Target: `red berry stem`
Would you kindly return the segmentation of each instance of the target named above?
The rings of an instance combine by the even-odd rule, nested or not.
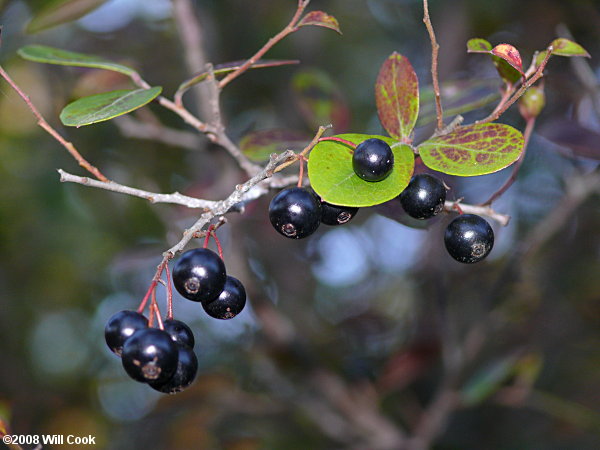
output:
[[[168,320],[173,319],[173,309],[172,288],[170,272],[168,265],[168,264],[165,266],[166,276],[167,301],[167,317],[166,317]]]
[[[214,229],[214,225],[210,225],[207,230],[206,232],[203,248],[207,248],[211,234]]]
[[[349,147],[353,150],[356,148],[356,144],[350,141],[337,137],[323,137],[319,139],[319,142],[324,141],[334,141],[339,142]]]
[[[297,187],[302,187],[304,175],[304,167],[305,161],[307,161],[306,157],[302,155],[298,155],[298,159],[300,162],[299,174],[298,179]]]
[[[211,233],[215,241],[215,243],[217,247],[218,253],[221,259],[223,260],[223,250],[220,241],[217,236],[214,230],[210,232]]]
[[[162,330],[164,330],[164,327],[159,308],[157,303],[155,291],[153,291],[152,298],[151,309],[155,312],[158,325],[158,327]]]

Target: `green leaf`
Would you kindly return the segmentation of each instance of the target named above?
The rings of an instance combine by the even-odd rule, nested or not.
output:
[[[554,40],[551,44],[553,48],[552,53],[554,55],[565,56],[570,57],[575,56],[579,56],[590,57],[589,53],[580,45],[570,40],[563,38],[559,38]]]
[[[535,61],[536,68],[538,68],[543,62],[548,52],[545,50],[541,51],[537,54]]]
[[[450,133],[426,141],[419,145],[418,150],[424,164],[434,170],[453,175],[464,176],[476,176],[492,173],[500,170],[515,162],[523,151],[524,141],[523,135],[517,130],[507,125],[494,123],[483,124],[466,126]]]
[[[43,2],[43,7],[37,11],[33,18],[27,25],[26,30],[29,33],[35,33],[52,27],[79,19],[108,1],[106,0],[52,0]]]
[[[498,361],[476,373],[473,377],[466,382],[461,392],[461,396],[463,404],[468,407],[478,405],[497,391],[508,378],[513,374],[516,358],[512,356]]]
[[[204,71],[183,82],[177,89],[177,95],[181,96],[186,91],[193,86],[207,79],[210,72]],[[264,68],[271,67],[275,67],[284,65],[299,64],[300,61],[296,60],[259,60],[250,66],[250,69]],[[216,77],[227,74],[236,70],[244,64],[247,60],[230,62],[217,65],[214,67],[213,72]]]
[[[386,178],[379,182],[367,182],[358,177],[353,170],[352,161],[353,151],[347,146],[337,141],[321,141],[311,151],[308,162],[308,174],[312,188],[326,201],[332,204],[355,207],[362,207],[371,206],[385,202],[394,198],[402,192],[408,184],[412,175],[414,166],[414,155],[409,145],[398,143],[394,138],[380,136],[357,134],[342,134],[335,136],[351,142],[357,145],[367,139],[376,138],[383,140],[391,145],[394,156],[394,167],[392,173]]]
[[[59,65],[96,68],[109,70],[119,72],[129,76],[137,73],[136,71],[128,67],[109,61],[97,56],[90,55],[72,52],[51,47],[39,45],[29,45],[19,49],[18,54],[24,59],[36,62]]]
[[[376,81],[375,92],[376,103],[380,121],[387,132],[393,137],[401,141],[408,141],[417,120],[419,109],[419,93],[417,76],[409,60],[395,51],[383,64]]]
[[[154,87],[149,89],[121,90],[104,93],[82,98],[75,101],[66,106],[61,112],[60,117],[63,124],[67,126],[74,126],[78,127],[108,120],[130,112],[147,104],[159,95],[162,91],[162,87]]]
[[[251,160],[257,162],[267,161],[272,153],[279,153],[288,149],[295,150],[302,150],[311,139],[306,134],[291,130],[273,129],[275,130],[261,130],[252,132],[244,136],[241,140],[239,145],[242,152]]]
[[[306,14],[300,21],[297,26],[299,27],[306,26],[318,26],[328,28],[333,30],[340,34],[342,34],[339,24],[336,18],[322,11],[313,11]]]
[[[332,124],[335,132],[340,133],[344,132],[348,129],[350,122],[350,111],[344,98],[340,90],[334,80],[325,72],[314,69],[298,71],[293,77],[291,82],[295,100],[298,109],[309,128],[315,129],[322,125],[328,124]]]
[[[492,49],[492,46],[487,40],[479,38],[472,38],[467,43],[467,51],[470,53],[490,53]]]

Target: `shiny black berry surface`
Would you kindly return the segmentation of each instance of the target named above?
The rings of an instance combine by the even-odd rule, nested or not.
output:
[[[446,229],[444,237],[444,241],[449,254],[456,260],[463,263],[475,263],[485,258],[491,252],[494,242],[494,234],[492,228],[486,220],[479,216],[471,214],[462,214],[453,220]]]
[[[359,208],[355,207],[350,207],[333,205],[323,201],[321,203],[321,222],[327,225],[334,226],[344,224],[350,221],[357,213]]]
[[[320,202],[313,193],[303,188],[296,187],[282,190],[271,200],[269,207],[269,218],[275,230],[284,236],[293,239],[304,238],[315,232],[321,221],[321,206]]]
[[[179,345],[178,348],[178,361],[176,370],[172,376],[165,382],[150,382],[149,385],[156,390],[168,394],[174,394],[182,391],[191,385],[195,379],[198,367],[198,361],[196,356],[191,347]]]
[[[364,141],[356,147],[354,151],[352,161],[354,172],[362,179],[366,181],[373,182],[383,181],[392,171],[394,162],[394,156],[390,146],[384,141],[376,138],[372,138]]]
[[[192,331],[189,326],[185,323],[181,321],[174,319],[168,319],[164,321],[164,329],[171,337],[176,344],[181,345],[187,346],[193,348],[195,344],[195,339]]]
[[[406,188],[400,195],[400,201],[405,212],[412,217],[418,219],[427,219],[433,217],[443,210],[444,203],[446,198],[446,190],[442,181],[431,175],[425,174],[414,175]]]
[[[168,333],[162,330],[155,328],[146,328],[135,332],[130,338],[126,340],[122,353],[122,363],[125,370],[130,377],[137,381],[144,382],[153,382],[162,383],[167,381],[175,372],[177,368],[178,358],[178,350],[177,346]]]
[[[105,339],[108,346],[114,353],[120,356],[121,355],[123,346],[126,340],[134,334],[138,330],[143,329],[148,327],[148,319],[143,315],[135,311],[125,310],[116,313],[109,319],[105,326]]]
[[[202,305],[207,314],[214,318],[221,319],[230,319],[234,317],[242,311],[246,302],[246,293],[243,284],[236,278],[228,276],[225,286],[218,298],[210,302],[203,302]]]
[[[209,301],[217,297],[222,290],[226,279],[226,271],[224,263],[220,257],[214,252],[208,249],[202,248],[189,250],[182,254],[173,269],[173,283],[179,293],[184,297],[190,300],[199,302],[204,301]]]

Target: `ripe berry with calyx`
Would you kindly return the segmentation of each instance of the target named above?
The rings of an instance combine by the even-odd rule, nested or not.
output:
[[[344,224],[348,222],[356,215],[359,208],[357,207],[350,207],[334,205],[323,201],[321,201],[321,222],[327,225],[331,225],[332,226]]]
[[[182,391],[192,384],[196,376],[198,365],[197,357],[191,347],[181,345],[177,345],[178,355],[178,359],[177,368],[174,374],[165,382],[150,382],[149,385],[156,390],[168,394],[174,394]]]
[[[310,192],[303,188],[295,187],[282,190],[271,200],[269,207],[269,217],[274,229],[284,236],[293,239],[300,239],[308,236],[316,231],[321,221],[321,205],[319,200]]]
[[[193,333],[187,324],[181,321],[174,319],[168,319],[164,321],[164,329],[171,337],[176,344],[181,345],[187,346],[193,348],[195,343],[195,339]]]
[[[178,358],[178,351],[177,346],[168,333],[162,330],[155,328],[146,328],[135,332],[124,344],[122,354],[122,363],[125,370],[131,378],[137,381],[144,382],[154,382],[159,383],[166,382],[175,372],[177,368]]]
[[[110,317],[105,327],[105,339],[108,346],[113,352],[119,356],[121,356],[123,346],[126,340],[130,337],[137,331],[148,327],[148,319],[143,315],[135,311],[125,310],[116,313]]]
[[[492,228],[486,220],[479,216],[472,214],[463,214],[453,220],[446,229],[444,239],[446,247],[450,255],[456,260],[463,263],[475,263],[485,258],[490,252],[494,243],[494,234]]]
[[[190,300],[198,302],[214,300],[222,290],[225,284],[226,276],[226,270],[222,259],[214,252],[205,248],[199,248],[187,251],[180,257],[173,270],[173,283],[179,293],[184,297]]]
[[[227,280],[224,288],[218,298],[210,302],[203,302],[202,305],[207,314],[214,318],[221,319],[230,319],[234,317],[242,311],[246,302],[246,294],[244,286],[240,281],[233,277],[227,275]]]
[[[364,141],[356,147],[354,151],[352,161],[354,172],[362,179],[366,181],[373,182],[383,181],[392,171],[394,162],[394,156],[390,147],[385,141],[376,138],[372,138]]]
[[[432,175],[426,174],[419,174],[412,177],[411,181],[399,197],[403,208],[408,215],[417,219],[428,219],[436,215],[443,210],[444,204],[446,197],[446,190],[442,181]]]

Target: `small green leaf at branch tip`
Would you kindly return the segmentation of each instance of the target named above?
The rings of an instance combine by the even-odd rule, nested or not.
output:
[[[500,170],[515,162],[522,153],[524,145],[524,139],[521,132],[505,124],[488,123],[484,124],[476,124],[462,127],[450,133],[425,141],[418,146],[419,154],[424,164],[431,169],[451,175],[464,176],[477,176],[492,173]]]
[[[74,126],[78,127],[112,119],[130,112],[144,106],[158,96],[162,92],[162,87],[153,87],[149,89],[121,90],[104,93],[82,98],[75,101],[66,106],[62,111],[60,115],[61,122],[67,126]]]
[[[300,60],[258,60],[248,68],[253,69],[273,67],[288,65],[299,64]],[[183,82],[177,89],[177,93],[181,95],[191,87],[206,80],[210,74],[208,71],[204,71]],[[214,67],[213,72],[215,76],[222,76],[232,72],[240,68],[246,61],[240,61],[230,62],[217,65]]]
[[[570,57],[577,56],[590,57],[590,54],[580,45],[570,40],[563,38],[557,38],[550,44],[553,48],[552,53],[554,55]]]
[[[38,2],[44,6],[35,12],[33,17],[26,27],[27,33],[35,33],[66,23],[79,19],[107,2],[107,0],[48,0],[50,1]]]
[[[467,52],[472,53],[490,53],[492,49],[492,45],[486,40],[481,38],[472,38],[467,43]]]
[[[109,61],[97,56],[77,53],[42,45],[29,45],[19,49],[17,53],[23,58],[30,61],[58,65],[95,68],[109,70],[119,72],[129,76],[137,73],[136,71],[128,67]]]
[[[337,32],[337,33],[342,34],[339,24],[336,18],[322,11],[313,11],[306,14],[300,21],[297,26],[299,27],[306,26],[318,26],[328,28]]]
[[[352,159],[353,154],[345,144],[330,140],[321,141],[311,151],[308,161],[308,175],[311,185],[315,192],[327,202],[332,204],[353,207],[364,207],[376,205],[390,200],[398,196],[408,184],[412,175],[414,167],[414,155],[410,146],[403,144],[392,138],[374,135],[354,134],[342,134],[335,136],[357,145],[370,138],[377,138],[385,141],[390,145],[394,154],[394,167],[392,173],[382,181],[376,182],[365,181],[358,177],[353,170]]]
[[[409,60],[401,54],[394,52],[381,66],[375,85],[375,98],[379,119],[385,130],[394,138],[400,141],[409,140],[417,120],[419,109],[419,89],[417,76]]]

